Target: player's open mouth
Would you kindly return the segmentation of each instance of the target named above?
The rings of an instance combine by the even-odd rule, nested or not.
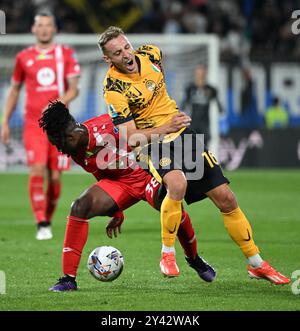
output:
[[[131,71],[132,70],[134,69],[134,63],[133,59],[130,60],[125,63],[126,68]]]

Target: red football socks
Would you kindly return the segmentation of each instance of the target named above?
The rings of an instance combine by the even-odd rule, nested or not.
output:
[[[37,224],[47,220],[46,215],[45,209],[46,205],[46,201],[44,192],[43,187],[44,180],[43,176],[30,176],[29,179],[29,194],[31,205],[36,221]]]
[[[51,222],[52,217],[54,212],[57,205],[58,200],[60,195],[61,189],[61,182],[59,181],[51,182],[51,180],[48,184],[47,195],[47,201],[46,206],[47,204],[46,213],[46,220],[50,222]]]
[[[179,229],[178,230],[177,236],[179,241],[181,245],[184,250],[185,256],[189,258],[194,258],[197,254],[197,239],[192,225],[191,220],[187,212],[183,210],[182,213],[182,217]]]
[[[87,219],[83,219],[72,216],[68,216],[68,221],[66,229],[64,242],[63,249],[62,260],[63,274],[76,277],[78,267],[80,262],[82,251],[87,240],[88,236],[89,223]]]

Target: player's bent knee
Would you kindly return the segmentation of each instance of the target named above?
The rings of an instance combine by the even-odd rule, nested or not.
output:
[[[73,202],[71,206],[71,215],[76,217],[83,218],[87,219],[90,218],[89,212],[91,208],[92,204],[92,199],[88,196],[84,196],[79,198],[74,201]]]
[[[238,205],[236,199],[234,195],[230,190],[226,190],[226,192],[224,192],[219,202],[220,204],[219,208],[220,208],[221,211],[226,213],[230,212],[238,207]]]
[[[175,173],[171,175],[171,173],[168,173],[163,179],[168,191],[168,194],[172,199],[176,200],[180,200],[184,198],[186,192],[187,186],[187,181],[184,175],[180,172],[176,172],[176,175]]]
[[[71,215],[81,218],[90,219],[97,216],[107,216],[111,217],[119,208],[113,201],[105,201],[105,199],[98,199],[94,197],[94,196],[90,194],[86,194],[77,199],[72,203],[71,208]]]
[[[30,176],[44,176],[45,174],[45,172],[46,166],[41,164],[35,164],[30,167]]]
[[[71,215],[83,218],[90,219],[96,216],[112,216],[119,208],[118,206],[109,194],[106,193],[103,189],[96,185],[94,185],[87,190],[77,199],[73,203],[71,207]]]
[[[177,185],[172,185],[168,186],[168,196],[172,199],[177,200],[181,200],[184,198],[186,191],[187,186],[185,184],[181,183],[177,183]]]

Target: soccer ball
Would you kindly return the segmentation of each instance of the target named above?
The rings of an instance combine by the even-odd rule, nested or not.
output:
[[[93,277],[98,280],[103,282],[112,281],[119,277],[123,269],[124,264],[124,260],[121,252],[117,249],[111,246],[101,246],[93,250],[89,255],[87,267]]]

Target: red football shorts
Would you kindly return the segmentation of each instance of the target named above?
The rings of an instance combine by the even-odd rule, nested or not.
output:
[[[156,209],[155,206],[156,205],[155,200],[158,196],[158,191],[161,185],[155,178],[150,175],[149,176],[147,179],[147,184],[145,187],[145,196],[144,200],[145,200],[155,209]]]
[[[141,169],[136,169],[132,174],[121,177],[118,180],[102,179],[95,184],[101,188],[115,201],[119,208],[119,209],[123,211],[141,200],[146,200],[146,188],[153,177]]]
[[[69,170],[71,162],[69,158],[65,155],[61,153],[48,141],[47,136],[38,126],[26,124],[24,128],[24,136],[23,134],[24,141],[24,145],[26,153],[28,167],[37,164],[41,164],[47,166],[48,169],[61,171],[64,170]]]

